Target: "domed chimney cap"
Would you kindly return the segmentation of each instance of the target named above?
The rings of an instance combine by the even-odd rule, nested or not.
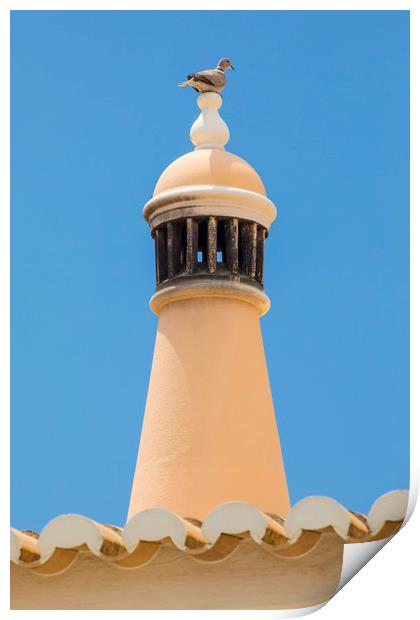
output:
[[[157,182],[153,195],[155,197],[160,194],[176,188],[201,185],[230,187],[249,191],[266,196],[265,188],[258,174],[253,167],[240,157],[224,150],[230,136],[229,130],[218,111],[222,104],[222,98],[218,93],[209,92],[198,95],[197,104],[201,111],[200,115],[193,124],[190,131],[190,138],[196,149],[184,155],[172,162],[164,171]]]

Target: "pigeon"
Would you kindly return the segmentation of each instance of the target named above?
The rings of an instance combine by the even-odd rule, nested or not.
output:
[[[231,62],[228,58],[222,58],[215,69],[205,70],[196,73],[188,74],[188,80],[179,84],[180,87],[190,86],[199,93],[212,92],[220,93],[226,85],[226,80],[225,69],[234,69],[234,68]]]

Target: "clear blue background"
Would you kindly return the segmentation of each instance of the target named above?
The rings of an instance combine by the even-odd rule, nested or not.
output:
[[[194,91],[176,88],[187,72],[214,66],[222,55],[231,57],[237,70],[229,74],[222,112],[232,131],[229,149],[255,165],[280,213],[266,245],[266,284],[273,308],[261,321],[292,503],[309,494],[328,494],[354,510],[366,512],[377,496],[391,489],[408,487],[408,259],[409,13],[400,11],[232,12],[17,11],[12,13],[12,524],[19,528],[40,529],[51,518],[64,512],[81,513],[106,523],[125,524],[157,323],[147,306],[154,287],[154,249],[141,209],[165,165],[192,148],[187,135],[197,112]]]

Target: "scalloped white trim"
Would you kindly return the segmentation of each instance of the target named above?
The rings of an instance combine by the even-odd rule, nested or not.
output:
[[[368,514],[367,521],[373,536],[380,531],[386,521],[399,521],[405,518],[408,506],[409,491],[405,490],[394,490],[379,497],[373,504]]]
[[[186,549],[185,541],[187,537],[188,531],[185,520],[180,517],[173,512],[165,509],[157,508],[143,510],[132,517],[125,526],[123,533],[123,538],[126,547],[129,552],[133,551],[141,540],[146,541],[158,541],[164,538],[169,537],[175,545],[182,550]]]
[[[284,526],[290,537],[293,543],[301,534],[302,530],[317,530],[325,527],[332,526],[339,536],[346,539],[350,525],[350,520],[348,511],[340,504],[337,501],[325,496],[310,496],[300,501],[292,507],[285,521]]]
[[[18,531],[14,528],[10,528],[10,558],[14,563],[18,563],[20,558],[21,548],[21,544],[19,535]]]
[[[203,544],[203,550],[216,543],[221,534],[239,535],[245,532],[249,532],[254,541],[260,545],[268,529],[277,529],[281,526],[268,515],[246,502],[236,501],[223,503],[210,512],[200,528],[183,518],[168,510],[158,508],[141,511],[132,517],[120,533],[109,527],[81,515],[61,515],[51,520],[41,531],[39,538],[30,541],[34,548],[39,550],[40,558],[36,563],[43,564],[51,557],[57,548],[73,549],[85,544],[94,555],[103,557],[101,550],[104,542],[114,542],[132,554],[140,541],[158,542],[165,538],[170,538],[174,545],[182,551],[187,551],[186,541],[189,536]],[[282,531],[286,530],[290,546],[296,542],[304,530],[317,530],[331,526],[344,541],[348,540],[348,536],[352,515],[349,511],[336,501],[328,497],[320,496],[311,496],[301,500],[292,507],[284,523]],[[408,498],[408,490],[396,490],[380,496],[373,504],[367,518],[369,529],[368,537],[375,536],[381,529],[386,521],[402,521],[406,514]],[[20,559],[22,549],[27,549],[25,542],[27,535],[11,527],[10,537],[11,543],[10,555],[13,563],[26,565]]]
[[[213,543],[217,540],[222,533],[236,535],[244,532],[249,531],[251,536],[257,543],[261,544],[263,538],[267,527],[267,518],[265,514],[253,506],[245,502],[236,501],[223,503],[214,509],[205,519],[202,526],[202,530],[206,538]]]
[[[100,550],[104,541],[104,533],[106,530],[107,538],[113,539],[117,542],[120,542],[120,537],[111,529],[88,518],[81,515],[74,514],[59,516],[50,521],[41,532],[38,542],[40,551],[42,557],[49,557],[57,547],[67,549],[86,544],[93,554],[100,556]]]

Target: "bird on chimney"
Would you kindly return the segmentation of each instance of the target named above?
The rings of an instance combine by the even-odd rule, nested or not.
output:
[[[226,78],[225,71],[228,69],[234,69],[231,61],[227,58],[222,58],[219,62],[215,69],[205,70],[190,74],[187,77],[187,81],[180,83],[179,86],[183,87],[190,86],[199,93],[212,92],[220,93],[226,85]]]

